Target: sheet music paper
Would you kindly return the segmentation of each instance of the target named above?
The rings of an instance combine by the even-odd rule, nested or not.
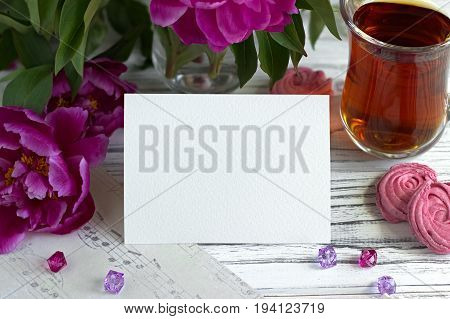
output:
[[[123,187],[103,170],[99,169],[92,174],[91,187],[97,206],[97,211],[93,219],[86,225],[76,232],[63,236],[44,234],[30,234],[20,247],[13,253],[0,256],[0,298],[179,298],[254,298],[258,296],[248,285],[220,264],[196,245],[175,245],[133,246],[123,244]],[[110,269],[125,273],[125,285],[119,296],[109,294],[103,291],[103,279]],[[57,250],[64,251],[69,266],[58,273],[51,273],[45,260]]]

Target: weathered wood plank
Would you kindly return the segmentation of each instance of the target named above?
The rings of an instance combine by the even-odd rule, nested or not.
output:
[[[375,183],[389,167],[401,161],[382,161],[363,153],[350,141],[345,132],[341,129],[331,135],[332,186],[332,242],[336,246],[339,258],[339,265],[333,269],[322,270],[317,267],[315,259],[319,245],[206,245],[202,247],[262,294],[271,297],[373,298],[378,296],[375,286],[376,279],[382,275],[391,275],[396,279],[398,286],[397,298],[408,298],[415,297],[428,298],[445,296],[450,298],[450,256],[442,256],[433,254],[419,244],[412,235],[407,224],[392,225],[383,221],[375,205]],[[337,42],[328,32],[319,41],[315,52],[308,46],[309,58],[302,60],[302,65],[323,70],[337,82],[343,80],[347,64],[348,50],[346,41]],[[405,161],[416,161],[430,164],[438,173],[442,180],[450,180],[449,158],[450,154],[450,131],[448,131],[437,145],[424,155]],[[161,81],[161,77],[152,70],[128,72],[127,79],[139,84],[139,93],[171,93]],[[119,133],[108,155],[106,167],[118,180],[123,180],[123,149],[122,138]],[[238,90],[237,94],[268,94],[268,77],[259,70],[255,76],[244,89]],[[356,265],[360,248],[373,247],[379,251],[379,265],[371,269],[361,269]],[[334,111],[339,105],[339,100],[334,100]],[[339,124],[339,119],[335,118],[333,124]]]

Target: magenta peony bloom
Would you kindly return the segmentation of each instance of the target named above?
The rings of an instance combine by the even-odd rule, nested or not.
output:
[[[25,236],[27,232],[36,231],[64,234],[75,230],[90,220],[94,213],[95,205],[89,191],[90,183],[90,166],[102,162],[106,154],[108,139],[105,135],[86,137],[85,132],[88,119],[88,111],[78,108],[59,108],[43,118],[29,110],[11,107],[0,107],[0,254],[12,251]]]
[[[89,112],[88,125],[88,136],[94,136],[100,134],[104,134],[109,137],[116,129],[123,127],[124,121],[124,93],[134,93],[136,89],[135,85],[120,79],[120,75],[127,71],[127,67],[120,62],[114,61],[107,58],[98,58],[85,63],[83,83],[74,101],[71,96],[71,90],[64,71],[62,71],[55,77],[52,97],[47,107],[47,112],[51,112],[59,107],[81,107]]]
[[[282,32],[286,26],[292,22],[291,15],[298,13],[294,0],[152,0],[150,4],[150,12],[153,23],[164,27],[171,26],[185,45],[194,44],[208,44],[213,51],[220,52],[231,44],[241,42],[248,38],[255,30],[262,30],[272,32]]]

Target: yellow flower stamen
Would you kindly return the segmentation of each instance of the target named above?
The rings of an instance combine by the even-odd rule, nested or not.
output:
[[[97,110],[99,106],[99,102],[94,98],[93,97],[89,97],[90,105],[91,109],[96,110]]]
[[[56,103],[56,106],[59,107],[64,107],[69,105],[69,101],[68,101],[62,97],[59,97]]]
[[[21,162],[28,166],[29,168],[38,173],[44,176],[48,176],[49,170],[49,166],[46,161],[47,160],[43,157],[37,156],[22,154],[21,158]]]
[[[6,186],[9,186],[13,184],[14,180],[12,177],[12,176],[14,169],[11,167],[10,169],[9,167],[4,175],[5,182]]]

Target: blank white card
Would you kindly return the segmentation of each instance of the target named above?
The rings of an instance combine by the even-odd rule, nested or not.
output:
[[[330,167],[329,114],[329,96],[225,95],[145,95],[133,94],[125,96],[125,208],[124,212],[125,242],[129,244],[210,243],[330,243]]]

